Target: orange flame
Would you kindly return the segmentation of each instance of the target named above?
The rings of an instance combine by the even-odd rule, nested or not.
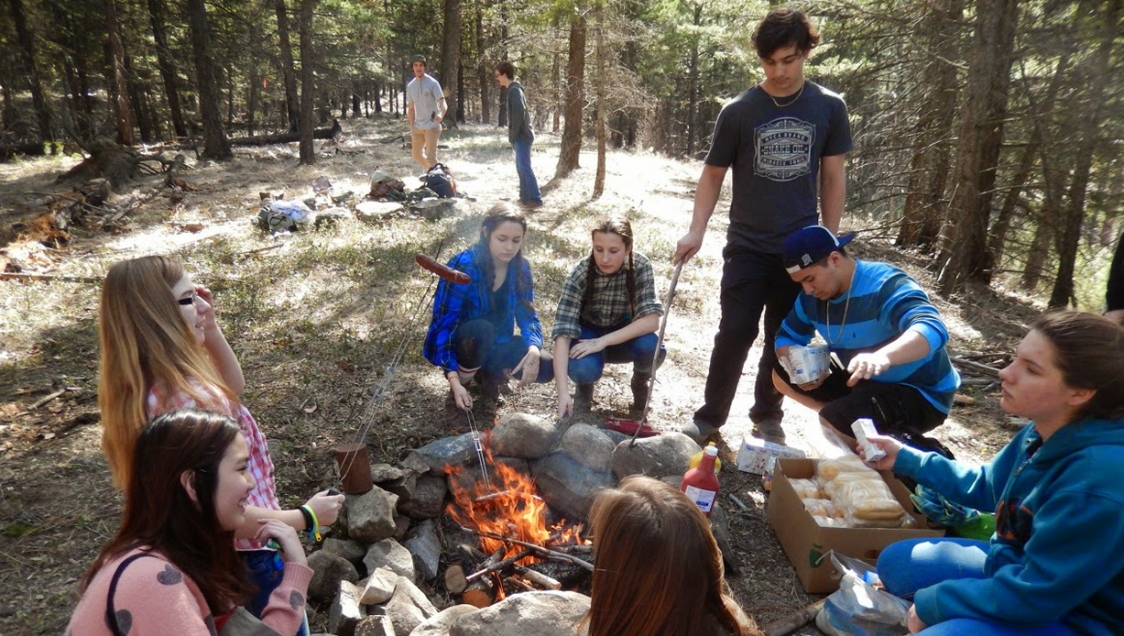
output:
[[[449,480],[454,500],[445,510],[460,525],[481,532],[505,537],[543,546],[562,543],[589,543],[580,539],[581,525],[565,527],[565,520],[548,528],[546,521],[546,503],[536,493],[534,481],[507,465],[494,462],[489,448],[486,455],[491,485],[479,479],[469,488],[460,487],[455,480]],[[504,558],[518,554],[523,548],[493,538],[481,536],[481,547],[488,555],[506,546]],[[462,467],[446,466],[445,471],[450,474],[460,474]]]

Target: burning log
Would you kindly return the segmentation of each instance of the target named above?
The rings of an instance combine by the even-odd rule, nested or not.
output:
[[[460,565],[453,564],[447,567],[445,572],[444,579],[446,590],[453,594],[461,594],[468,588],[468,582],[463,569]]]
[[[482,576],[470,582],[462,595],[463,602],[479,608],[484,608],[490,606],[496,597],[495,584],[491,576]],[[502,547],[488,557],[483,564],[485,569],[500,562],[505,551]]]
[[[528,580],[541,588],[551,590],[559,590],[562,584],[557,580],[551,577],[531,569],[516,565],[515,570]]]
[[[580,566],[591,572],[595,570],[593,564],[574,556],[553,550],[534,544],[481,531],[473,530],[469,528],[461,526],[462,531],[475,533],[481,536],[505,542],[511,543],[532,549],[549,558],[565,560]]]
[[[504,583],[511,588],[523,592],[528,592],[537,591],[537,589],[531,585],[519,578],[514,576],[509,576],[504,579]]]
[[[486,563],[482,569],[467,576],[466,580],[470,582],[493,572],[501,571],[532,555],[534,551],[530,549],[526,549],[521,552],[511,557],[492,563]]]

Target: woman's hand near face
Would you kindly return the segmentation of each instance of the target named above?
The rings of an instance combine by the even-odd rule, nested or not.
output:
[[[512,371],[513,375],[521,372],[521,376],[519,382],[519,387],[525,387],[535,382],[538,376],[541,359],[541,354],[538,347],[533,345],[528,347],[527,353]]]
[[[218,328],[215,314],[213,294],[207,287],[197,284],[194,288],[195,293],[203,302],[196,305],[198,314],[204,319],[204,330],[210,331]]]
[[[280,544],[282,560],[286,563],[295,563],[307,565],[307,559],[296,530],[290,526],[277,519],[259,519],[260,527],[255,539],[262,544],[273,538]]]

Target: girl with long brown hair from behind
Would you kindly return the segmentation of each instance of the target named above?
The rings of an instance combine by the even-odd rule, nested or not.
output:
[[[726,591],[721,554],[706,519],[695,504],[673,486],[649,477],[635,475],[624,478],[615,489],[603,491],[594,502],[590,517],[596,551],[590,612],[586,618],[589,636],[762,636],[755,622],[748,618]]]

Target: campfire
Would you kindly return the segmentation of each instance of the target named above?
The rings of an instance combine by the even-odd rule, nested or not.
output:
[[[461,546],[453,564],[446,569],[445,583],[449,593],[461,594],[463,602],[483,607],[514,593],[531,590],[573,588],[587,581],[591,570],[592,550],[591,541],[582,537],[583,523],[569,524],[565,519],[551,523],[551,512],[545,501],[537,494],[534,480],[502,461],[496,462],[488,452],[484,467],[446,466],[453,500],[446,507],[447,517],[464,533],[478,537],[477,546]]]

